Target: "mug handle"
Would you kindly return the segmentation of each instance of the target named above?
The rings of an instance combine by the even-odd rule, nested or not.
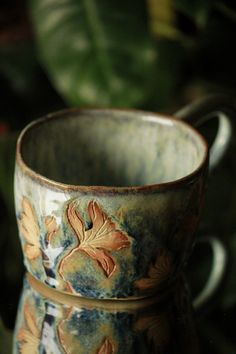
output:
[[[225,275],[228,262],[228,255],[225,247],[219,239],[214,236],[209,236],[207,237],[203,237],[196,242],[203,243],[208,243],[211,247],[212,252],[213,256],[213,262],[211,270],[209,276],[205,285],[203,289],[196,296],[193,300],[193,305],[194,309],[198,311],[202,309],[205,305],[209,303],[216,291],[218,290],[224,276]]]
[[[183,120],[197,128],[203,124],[210,119],[214,118],[218,118],[219,124],[217,134],[213,143],[210,149],[210,157],[209,166],[210,172],[218,164],[224,155],[228,147],[232,134],[232,125],[230,120],[236,115],[236,106],[234,101],[232,97],[218,94],[219,95],[211,95],[197,101],[191,104],[184,107],[175,113],[174,116]]]
[[[210,149],[210,157],[209,166],[210,172],[216,167],[223,157],[228,148],[232,135],[232,124],[230,120],[236,115],[236,106],[232,97],[218,94],[208,96],[182,108],[174,114],[174,116],[183,120],[197,128],[204,124],[207,120],[214,118],[218,118],[219,125],[217,133],[213,143]],[[226,249],[222,242],[214,236],[209,237],[203,237],[197,242],[207,242],[211,247],[213,255],[213,263],[211,271],[207,281],[204,287],[197,296],[193,299],[193,307],[198,311],[206,305],[211,299],[219,287],[225,274],[227,265],[228,257]]]

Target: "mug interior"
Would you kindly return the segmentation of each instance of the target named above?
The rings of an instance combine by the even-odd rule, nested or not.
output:
[[[137,111],[107,110],[78,110],[55,114],[51,117],[39,121],[26,128],[21,137],[20,152],[23,161],[30,169],[47,178],[65,184],[95,186],[137,186],[157,184],[171,182],[182,178],[194,172],[199,167],[206,157],[207,149],[204,139],[193,129],[185,123],[159,115]]]

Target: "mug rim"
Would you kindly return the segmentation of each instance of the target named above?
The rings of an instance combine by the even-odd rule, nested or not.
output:
[[[20,167],[24,174],[28,175],[33,180],[54,189],[64,191],[75,191],[87,193],[89,192],[102,193],[132,193],[159,190],[169,190],[181,185],[192,181],[200,174],[204,166],[208,164],[209,156],[209,148],[206,139],[202,136],[200,132],[188,123],[173,116],[168,114],[136,109],[120,108],[96,108],[68,108],[53,112],[34,120],[25,126],[18,136],[16,147],[16,164]],[[85,112],[101,112],[126,113],[134,113],[144,120],[151,116],[154,120],[167,120],[186,127],[194,133],[202,143],[205,150],[201,161],[195,169],[190,173],[182,177],[166,182],[129,186],[117,186],[95,185],[79,185],[63,183],[49,178],[37,172],[26,164],[22,155],[22,145],[25,134],[36,127],[45,123],[50,120],[58,119],[69,114],[77,114]]]

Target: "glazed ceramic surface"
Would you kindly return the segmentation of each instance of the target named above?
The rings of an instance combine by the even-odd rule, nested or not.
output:
[[[55,290],[43,290],[44,285],[39,285],[29,278],[29,282],[25,280],[24,288],[19,306],[14,337],[14,354],[21,353],[27,354],[48,353],[58,354],[60,353],[81,354],[142,354],[146,353],[155,354],[182,354],[186,353],[198,354],[198,348],[188,291],[185,285],[181,280],[168,298],[159,303],[156,298],[151,298],[147,301],[121,302],[92,301],[82,301],[78,300],[70,303],[71,296],[64,295],[65,304],[52,300],[55,296]],[[46,298],[45,293],[51,296]],[[41,294],[38,289],[42,290]]]
[[[18,141],[15,177],[15,196],[16,212],[26,268],[38,280],[58,290],[80,296],[95,298],[124,298],[143,297],[160,290],[168,288],[186,261],[194,242],[193,236],[197,226],[204,193],[208,162],[208,150],[205,142],[198,132],[186,124],[168,117],[138,111],[94,110],[69,110],[53,114],[33,123],[23,131]]]

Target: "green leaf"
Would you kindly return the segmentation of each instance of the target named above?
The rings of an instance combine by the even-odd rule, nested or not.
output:
[[[156,74],[156,61],[157,57],[156,46],[150,35],[146,21],[146,3],[142,0],[135,1],[129,0],[112,1],[108,0],[30,0],[30,6],[33,24],[35,29],[40,58],[54,85],[71,106],[80,104],[104,106],[136,106],[146,102],[153,88],[153,78]]]
[[[209,12],[212,6],[212,1],[210,0],[190,0],[192,1],[186,0],[173,0],[173,6],[179,11],[193,19],[198,27],[203,27],[206,25],[208,17]]]
[[[33,80],[35,77],[35,73],[36,61],[34,52],[31,43],[21,43],[16,46],[12,45],[0,45],[0,74],[4,76],[9,82],[13,90],[18,93],[22,96],[29,93],[32,88]]]
[[[216,3],[215,8],[228,19],[233,22],[236,23],[236,12],[235,8],[225,4],[221,1],[220,1]]]
[[[149,14],[149,18],[150,26],[152,33],[159,38],[163,38],[178,39],[179,35],[179,32],[176,26],[176,21],[174,8],[171,0],[146,0]]]

